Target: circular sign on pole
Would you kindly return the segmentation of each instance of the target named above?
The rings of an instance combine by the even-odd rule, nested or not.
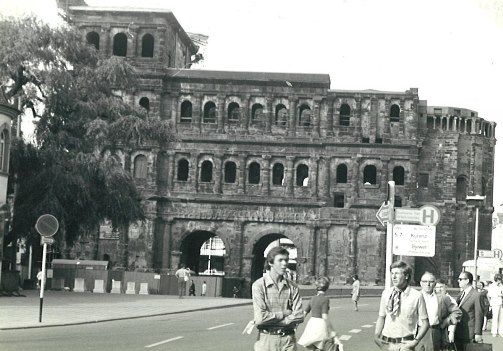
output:
[[[419,219],[420,223],[420,224],[430,226],[436,226],[440,220],[441,214],[440,215],[440,211],[437,207],[430,205],[424,205],[419,209],[420,213]]]
[[[59,227],[59,223],[57,219],[52,215],[48,214],[44,214],[38,218],[35,227],[37,231],[41,236],[46,237],[52,237],[57,232]]]

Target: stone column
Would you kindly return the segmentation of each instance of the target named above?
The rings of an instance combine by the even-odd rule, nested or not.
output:
[[[327,137],[329,137],[333,136],[334,132],[333,133],[334,125],[334,102],[333,98],[327,98],[326,102],[327,104],[327,114],[326,129],[326,133]]]
[[[219,95],[218,98],[218,103],[217,124],[217,132],[219,133],[223,133],[224,129],[224,122],[226,118],[225,97]]]
[[[239,157],[239,181],[238,194],[245,194],[246,192],[246,164],[247,156],[244,154],[240,154]]]
[[[262,155],[263,161],[263,166],[261,171],[262,187],[262,194],[267,195],[269,195],[270,183],[270,164],[271,156],[269,155]]]
[[[309,230],[309,238],[308,259],[307,266],[309,267],[308,276],[313,277],[317,275],[317,270],[316,270],[318,258],[320,257],[317,248],[318,237],[316,228],[314,223],[308,222],[306,224]]]
[[[162,220],[163,235],[162,250],[162,269],[177,268],[172,266],[172,249],[173,251],[172,242],[172,229],[173,219],[171,218]]]
[[[311,197],[316,197],[317,192],[318,174],[318,162],[319,158],[314,156],[311,156],[310,161],[309,177],[309,181],[310,193]]]
[[[245,240],[244,235],[244,226],[245,222],[241,220],[236,220],[233,227],[236,239],[239,244],[239,255],[237,259],[239,263],[238,270],[238,276],[241,277],[243,276],[243,269],[244,261],[243,263],[244,253],[244,244]]]
[[[358,273],[357,270],[358,263],[357,256],[358,249],[357,238],[358,229],[359,225],[355,222],[351,222],[347,225],[347,229],[349,232],[349,241],[347,258],[348,262],[347,266],[350,267],[350,274],[353,275]]]
[[[328,253],[329,255],[328,248],[328,224],[316,228],[317,236],[317,246],[316,255],[317,253],[316,275],[321,276],[328,276]]]
[[[352,169],[351,180],[353,191],[353,196],[357,198],[359,195],[359,190],[360,184],[363,184],[363,178],[360,173],[360,162],[361,158],[359,157],[353,157],[351,158],[352,164]]]
[[[294,196],[293,195],[293,191],[294,185],[293,187],[294,177],[294,161],[295,157],[293,156],[286,156],[286,177],[287,195],[290,197]]]
[[[202,109],[202,95],[200,94],[195,94],[194,97],[192,108],[192,119],[193,127],[200,132],[201,132]]]
[[[361,143],[361,138],[363,134],[362,123],[362,100],[359,96],[355,99],[356,103],[356,110],[352,115],[356,117],[357,118],[355,131],[354,136],[359,139],[357,140]],[[339,114],[339,119],[340,117],[340,112]],[[350,124],[351,126],[351,121]]]
[[[274,113],[272,103],[272,98],[268,97],[266,97],[266,112],[264,113],[265,121],[265,132],[269,134],[271,133],[271,124],[273,123],[274,117]]]
[[[250,117],[250,105],[251,99],[249,95],[247,95],[244,100],[244,105],[241,110],[241,126],[240,126],[243,133],[247,134],[248,133]]]
[[[191,153],[190,156],[191,161],[190,162],[192,166],[189,170],[189,179],[192,178],[194,186],[195,193],[199,192],[198,191],[199,175],[199,173],[200,175],[198,158],[199,154],[197,153]],[[190,173],[192,173],[192,177],[190,177]]]
[[[312,133],[311,133],[314,138],[319,138],[320,132],[320,108],[321,98],[317,97],[314,101],[314,108],[312,112],[313,125],[312,128]]]
[[[103,25],[101,29],[100,42],[100,52],[101,50],[103,56],[108,57],[111,55],[112,51],[112,44],[111,46],[112,40],[110,31],[111,29],[110,25]],[[101,37],[103,37],[103,40],[101,40]]]
[[[289,100],[289,122],[288,126],[287,135],[291,136],[295,136],[296,132],[297,118],[297,98],[295,97],[290,97]],[[300,120],[300,115],[299,113],[298,119]]]
[[[153,250],[153,267],[156,271],[163,268],[163,257],[164,253],[163,251],[164,245],[164,241],[165,221],[161,218],[156,218],[154,226],[154,241],[152,246]]]
[[[323,199],[329,198],[330,194],[330,159],[324,156],[319,158],[319,165],[318,170],[319,168],[318,183],[318,196]]]
[[[389,165],[390,159],[386,157],[381,158],[382,163],[381,180],[380,185],[381,183],[381,189],[387,189],[387,186],[388,180],[392,180],[392,170],[389,169]],[[380,172],[376,173],[379,174],[379,173]]]
[[[214,159],[214,176],[215,174],[214,181],[213,192],[216,194],[221,194],[222,192],[222,164],[223,154],[215,154]]]
[[[138,35],[137,30],[138,32],[138,26],[134,25],[130,26],[129,27],[129,31],[132,35],[131,39],[128,35],[128,40],[127,38],[128,44],[127,57],[130,57],[135,58],[138,56],[137,53],[137,45]]]
[[[159,62],[163,62],[166,58],[166,44],[167,40],[166,35],[167,27],[165,26],[161,26],[157,27],[157,34],[158,38],[157,43],[158,43],[157,48],[155,45],[154,48],[154,58]]]
[[[168,165],[167,184],[167,188],[168,194],[173,188],[173,184],[174,170],[175,166],[174,159],[175,151],[171,150],[167,152],[168,156]]]

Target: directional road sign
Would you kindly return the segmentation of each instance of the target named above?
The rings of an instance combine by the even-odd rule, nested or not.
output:
[[[429,205],[425,205],[418,209],[410,208],[395,208],[395,222],[410,223],[417,223],[428,226],[433,226],[437,225],[440,219],[440,212],[437,207]]]
[[[387,202],[383,202],[376,215],[377,218],[381,224],[382,225],[386,224],[385,223],[390,221],[390,207],[388,203]]]
[[[495,249],[493,250],[478,250],[478,257],[481,258],[502,258],[502,251],[499,249]]]
[[[433,257],[435,253],[436,226],[412,225],[394,225],[393,238],[393,254],[397,255],[416,256]]]

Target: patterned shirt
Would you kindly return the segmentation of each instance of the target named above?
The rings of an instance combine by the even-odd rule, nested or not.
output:
[[[272,327],[282,327],[289,326],[294,327],[298,324],[303,323],[304,317],[298,286],[290,280],[283,278],[276,286],[268,271],[263,277],[255,281],[252,286],[252,291],[254,315],[254,320],[257,327],[263,326]],[[293,313],[285,317],[283,312],[290,309]]]
[[[382,294],[379,315],[380,316],[385,318],[385,322],[382,335],[393,338],[404,337],[411,335],[415,335],[416,331],[416,326],[419,320],[428,319],[425,300],[421,292],[414,289],[409,286],[401,293],[400,300],[400,306],[396,316],[392,316],[387,309],[388,302],[393,291],[393,288],[385,289]]]

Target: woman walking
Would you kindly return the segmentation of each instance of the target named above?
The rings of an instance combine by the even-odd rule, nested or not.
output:
[[[352,286],[352,300],[354,304],[354,311],[358,311],[358,302],[360,294],[360,282],[357,274],[356,274],[354,275],[353,276],[353,281],[354,279]]]
[[[327,350],[335,349],[335,344],[342,346],[340,342],[335,336],[336,334],[328,317],[329,309],[329,299],[325,294],[329,286],[329,279],[325,277],[321,277],[315,281],[315,287],[317,291],[317,295],[313,296],[305,310],[305,314],[312,313],[311,317],[307,323],[304,332],[300,338],[298,344],[305,347],[309,350]]]

